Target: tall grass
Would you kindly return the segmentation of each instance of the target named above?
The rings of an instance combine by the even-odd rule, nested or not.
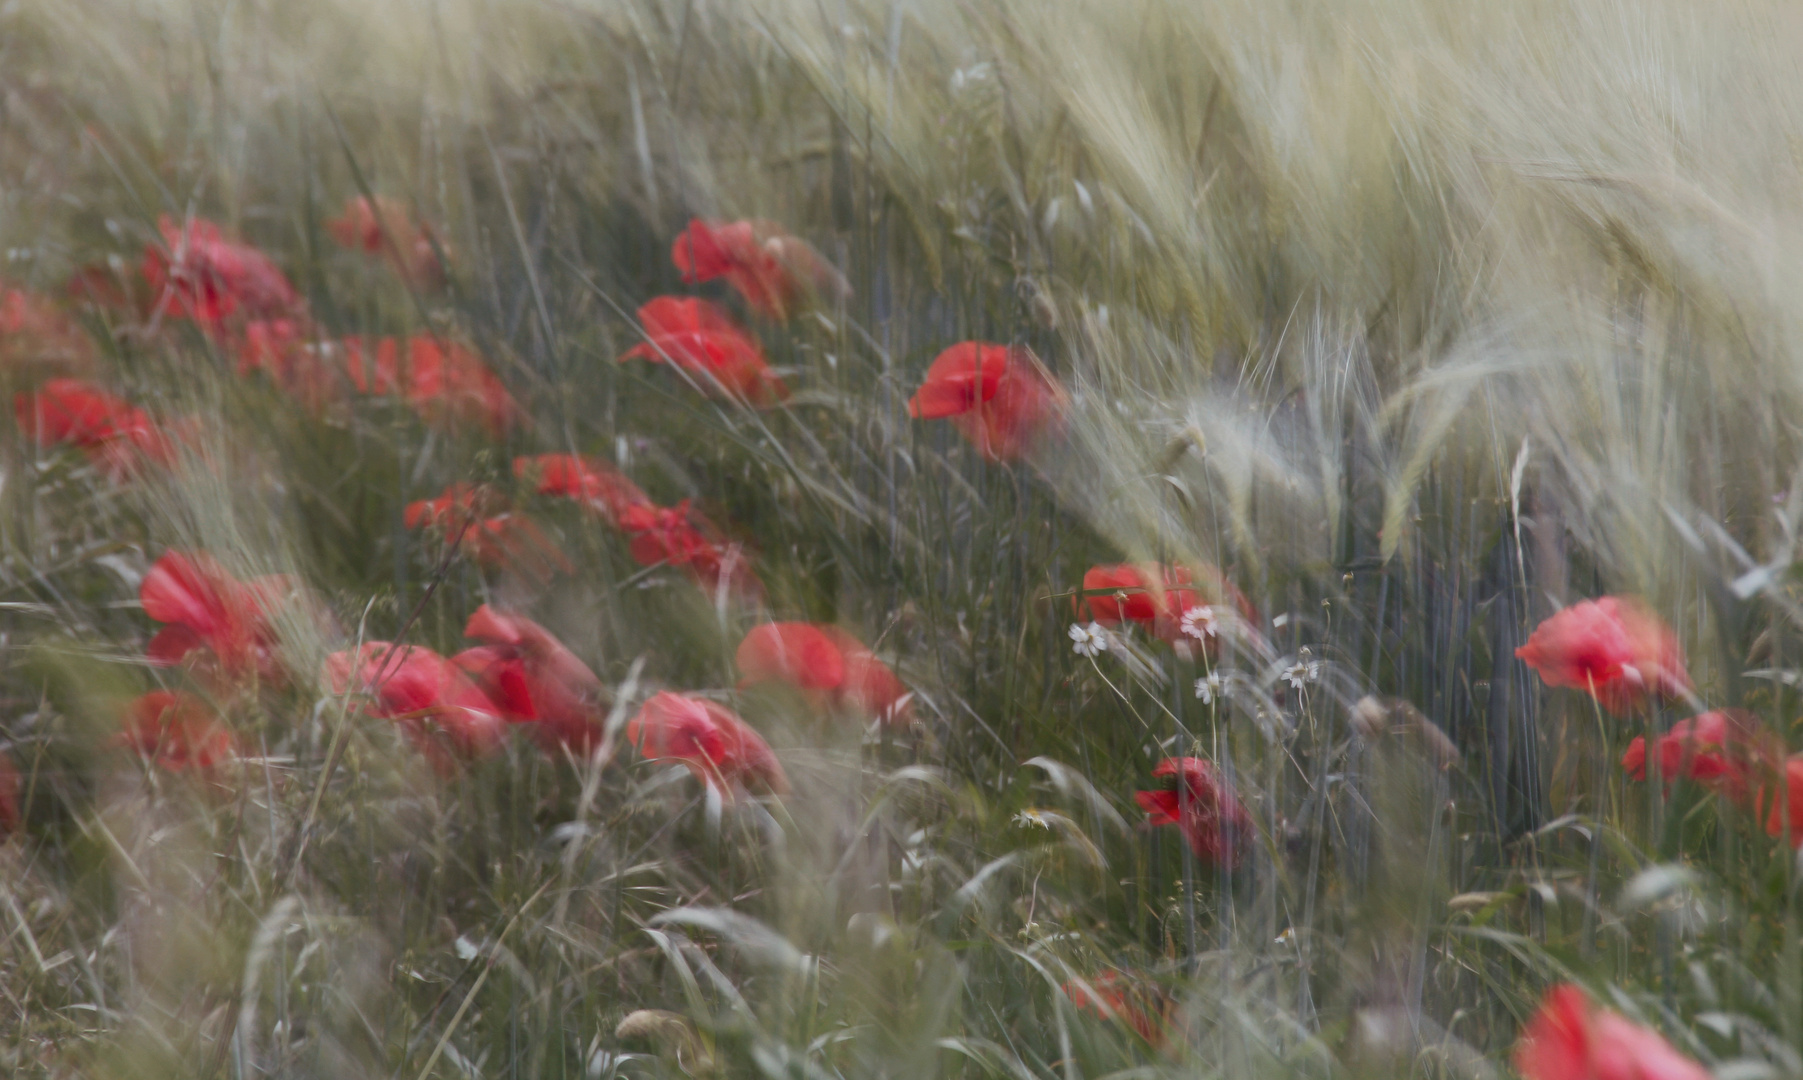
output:
[[[1803,989],[1794,858],[1753,816],[1696,786],[1630,783],[1617,762],[1628,741],[1689,714],[1684,704],[1617,720],[1512,658],[1533,627],[1563,605],[1609,592],[1645,596],[1682,637],[1701,704],[1747,708],[1793,742],[1799,454],[1803,92],[1792,73],[1792,5],[1044,0],[236,3],[25,0],[0,10],[0,240],[8,282],[54,293],[76,268],[114,259],[130,278],[161,214],[216,219],[277,258],[331,336],[439,332],[479,346],[534,422],[502,440],[434,427],[377,398],[312,416],[179,319],[151,325],[76,306],[99,352],[93,371],[143,405],[201,419],[182,467],[124,484],[15,435],[4,440],[0,568],[4,735],[23,775],[24,825],[0,852],[0,1054],[18,1075],[372,1077],[1495,1076],[1545,987],[1573,979],[1729,1077],[1803,1075]],[[479,603],[530,612],[591,665],[611,691],[607,750],[585,761],[513,739],[499,755],[446,774],[310,673],[349,641],[400,638],[452,653]],[[294,683],[232,713],[243,759],[211,783],[142,764],[115,746],[122,703],[175,675],[141,660],[152,627],[133,601],[148,565],[168,548],[211,550],[239,574],[294,573],[315,602],[280,626]],[[668,369],[615,360],[641,339],[633,310],[658,293],[729,294],[681,284],[669,246],[690,218],[777,220],[841,269],[851,292],[806,317],[752,324],[795,395],[772,411],[706,398]],[[612,460],[664,505],[691,498],[755,553],[767,596],[745,604],[634,562],[613,530],[516,485],[513,456],[562,450]],[[1143,561],[1222,567],[1262,612],[1262,635],[1209,662],[1129,632],[1090,660],[1066,636],[1088,566]],[[935,353],[969,339],[1027,344],[1071,393],[1065,433],[1028,463],[987,463],[945,424],[910,419],[906,404]],[[908,731],[822,724],[798,697],[738,688],[733,647],[768,617],[837,622],[873,644],[915,693]],[[729,701],[777,747],[794,793],[723,810],[687,775],[624,746],[625,720],[666,687]],[[576,568],[545,583],[458,559],[402,523],[403,507],[458,480],[497,483],[530,507]],[[1195,753],[1220,763],[1254,817],[1240,868],[1213,867],[1134,805],[1159,758]],[[356,194],[394,195],[440,229],[453,267],[444,292],[412,289],[377,260],[335,248],[323,224]],[[1071,992],[1115,972],[1169,1033],[1155,1042]],[[1238,689],[1205,704],[1191,686],[1219,666]]]

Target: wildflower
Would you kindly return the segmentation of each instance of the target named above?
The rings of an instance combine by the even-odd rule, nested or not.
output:
[[[1514,655],[1539,672],[1548,686],[1580,689],[1591,693],[1605,709],[1618,714],[1628,711],[1651,695],[1682,698],[1692,690],[1683,651],[1675,635],[1658,617],[1633,598],[1608,596],[1567,607],[1541,623]]]
[[[1306,683],[1318,681],[1320,670],[1319,661],[1299,661],[1281,669],[1280,678],[1289,683],[1292,689],[1299,690],[1303,689]]]
[[[403,280],[418,287],[437,288],[444,284],[444,269],[437,255],[447,247],[430,227],[417,219],[403,202],[392,197],[378,195],[374,199],[356,195],[348,200],[340,217],[327,221],[324,228],[339,246],[379,256],[391,265]]]
[[[436,766],[447,770],[456,759],[467,759],[493,752],[504,738],[506,724],[491,701],[458,666],[434,651],[422,647],[375,641],[329,655],[324,664],[327,681],[334,693],[368,694],[372,700],[367,709],[372,716],[394,720]]]
[[[1108,648],[1108,633],[1099,623],[1092,621],[1086,625],[1075,623],[1071,624],[1068,633],[1073,643],[1073,651],[1078,655],[1092,658]]]
[[[217,325],[237,314],[250,319],[292,317],[300,312],[303,305],[298,293],[275,263],[253,247],[227,239],[217,225],[196,218],[180,226],[165,214],[158,221],[164,244],[147,246],[141,269],[146,280],[174,312],[206,325]]]
[[[407,338],[404,358],[399,341],[391,337],[372,341],[354,337],[343,340],[347,375],[359,392],[383,396],[398,395],[427,422],[443,426],[478,424],[490,437],[499,439],[524,422],[525,414],[479,355],[459,344],[423,334]]]
[[[818,625],[796,622],[773,622],[754,627],[741,642],[736,652],[736,663],[743,674],[742,685],[774,680],[787,682],[805,691],[829,691],[838,689],[846,679],[844,657],[836,642]]]
[[[503,508],[506,502],[495,490],[487,486],[457,482],[448,486],[438,498],[410,502],[403,511],[403,524],[410,529],[433,527],[443,528],[452,535],[467,523]]]
[[[1195,683],[1195,696],[1206,704],[1212,704],[1218,699],[1225,699],[1227,691],[1227,685],[1222,675],[1217,671],[1212,671],[1204,677],[1197,679]]]
[[[1755,817],[1764,819],[1764,826],[1769,836],[1783,838],[1788,831],[1790,843],[1795,848],[1803,847],[1803,754],[1796,754],[1785,759],[1782,770],[1772,770],[1762,781],[1752,797],[1750,807]]]
[[[211,707],[200,698],[180,691],[156,690],[142,695],[128,704],[123,728],[116,738],[118,743],[171,772],[195,771],[209,773],[236,755],[236,744],[229,730],[219,723]]]
[[[1217,637],[1220,627],[1216,610],[1211,604],[1187,609],[1183,613],[1180,624],[1181,633],[1198,641],[1206,642],[1207,638]]]
[[[838,692],[841,707],[862,714],[872,716],[891,726],[907,726],[912,720],[910,705],[913,696],[890,667],[850,634],[830,627],[826,631],[838,644],[844,657],[845,679]]]
[[[303,320],[283,318],[250,321],[234,343],[237,374],[244,376],[260,371],[279,389],[298,400],[309,412],[318,413],[329,403],[339,397],[345,385],[345,376],[334,362],[335,345],[314,340],[312,327]]]
[[[49,298],[37,293],[0,284],[0,366],[11,369],[28,364],[67,368],[86,366],[94,357],[94,343]]]
[[[734,713],[719,704],[697,696],[663,691],[649,699],[628,724],[627,737],[648,760],[677,760],[726,801],[733,801],[753,783],[780,795],[788,793],[789,785],[779,762],[766,742]]]
[[[634,508],[654,509],[651,500],[641,489],[616,468],[598,460],[571,454],[542,454],[535,457],[516,457],[512,468],[516,477],[533,480],[538,494],[569,498],[598,513],[617,527]]]
[[[1173,614],[1194,605],[1196,593],[1188,587],[1193,577],[1186,568],[1153,563],[1145,566],[1125,565],[1099,565],[1086,570],[1082,582],[1083,595],[1078,604],[1079,610],[1087,609],[1096,621],[1109,626],[1119,625],[1125,619],[1152,627],[1161,620],[1169,623]]]
[[[1582,989],[1569,983],[1551,988],[1538,1011],[1523,1030],[1513,1055],[1513,1064],[1526,1080],[1709,1080],[1710,1073],[1698,1063],[1684,1056],[1659,1034],[1609,1010],[1597,1008]]]
[[[1667,785],[1681,777],[1740,802],[1752,793],[1752,782],[1767,772],[1776,772],[1783,745],[1775,735],[1761,730],[1754,716],[1741,710],[1715,710],[1676,723],[1670,731],[1655,740],[1660,772]],[[1635,737],[1620,760],[1625,773],[1633,780],[1646,780],[1646,745],[1644,737]]]
[[[694,377],[703,389],[717,389],[727,396],[758,407],[775,405],[789,396],[788,388],[770,369],[759,344],[734,323],[724,310],[704,299],[667,297],[656,297],[639,308],[638,315],[646,341],[628,350],[619,360],[638,358],[657,364],[667,360]]]
[[[751,598],[761,594],[762,586],[741,546],[726,541],[712,523],[686,500],[671,508],[633,507],[620,521],[621,528],[631,536],[629,552],[641,566],[671,565],[682,569],[699,585],[712,593],[722,588]]]
[[[514,570],[542,583],[556,571],[573,572],[568,559],[530,518],[503,510],[504,501],[489,488],[454,482],[439,498],[412,502],[404,509],[403,522],[407,528],[431,528],[440,532],[446,543],[457,543],[463,552],[479,565]]]
[[[1161,1045],[1165,1039],[1165,1018],[1157,994],[1135,985],[1115,971],[1107,971],[1087,981],[1070,980],[1059,987],[1076,1008],[1127,1025],[1150,1044]]]
[[[277,642],[272,616],[294,585],[287,575],[272,575],[241,582],[207,553],[168,551],[152,565],[140,584],[139,596],[144,612],[152,619],[166,624],[152,638],[145,651],[153,664],[177,665],[199,650],[222,678],[232,682],[254,673],[264,682],[279,683],[286,677],[276,653]]]
[[[1153,769],[1154,778],[1166,778],[1171,787],[1134,793],[1137,804],[1150,815],[1149,825],[1176,825],[1198,858],[1210,863],[1238,866],[1253,825],[1249,814],[1209,760],[1195,757],[1165,758]]]
[[[1013,817],[1012,822],[1016,827],[1027,828],[1035,827],[1050,830],[1051,822],[1043,811],[1029,807],[1019,812]]]
[[[22,431],[43,447],[68,444],[79,448],[97,469],[117,482],[140,472],[148,465],[167,467],[177,459],[177,441],[145,412],[89,383],[77,379],[59,378],[47,381],[37,392],[21,392],[14,397],[15,416]]]
[[[852,635],[833,625],[798,622],[773,622],[754,627],[739,644],[735,660],[743,676],[741,686],[770,681],[787,682],[826,707],[873,716],[893,725],[907,724],[910,694],[891,669]]]
[[[485,643],[452,656],[452,662],[471,676],[509,723],[532,724],[540,741],[550,746],[563,746],[587,756],[602,737],[595,704],[603,693],[601,682],[591,669],[550,632],[525,616],[498,612],[485,603],[467,620],[465,636]]]
[[[717,223],[694,219],[674,243],[671,257],[688,285],[724,277],[754,312],[777,321],[784,320],[805,302],[819,296],[844,297],[851,291],[842,276],[809,244],[788,234],[776,223],[758,220]]]
[[[1201,642],[1212,656],[1218,647],[1219,634],[1229,618],[1249,625],[1257,621],[1256,610],[1217,568],[1207,567],[1198,575],[1186,567],[1149,563],[1098,565],[1085,572],[1082,587],[1085,595],[1078,604],[1079,611],[1086,609],[1105,627],[1128,621],[1138,623],[1156,636],[1171,642],[1184,634]],[[1202,604],[1199,584],[1221,597],[1223,604]]]
[[[1064,390],[1027,348],[965,341],[941,352],[929,366],[924,381],[909,403],[909,415],[921,419],[948,419],[984,458],[993,461],[1016,460],[1026,455],[1037,443],[1061,427],[1068,400]]]

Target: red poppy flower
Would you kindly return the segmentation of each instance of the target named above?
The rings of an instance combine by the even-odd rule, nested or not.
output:
[[[23,822],[21,803],[21,776],[11,756],[0,751],[0,835],[9,835],[18,831]]]
[[[705,391],[714,389],[755,406],[769,406],[788,398],[789,390],[769,368],[760,346],[731,320],[725,311],[704,299],[665,296],[652,299],[637,312],[647,341],[628,350],[620,359],[640,358],[655,364],[669,361],[690,374]]]
[[[658,508],[640,488],[610,465],[568,453],[515,458],[514,475],[535,480],[538,493],[571,498],[594,510],[631,537],[629,549],[633,558],[642,566],[669,565],[680,567],[703,588],[714,592],[724,584],[729,591],[748,596],[761,595],[762,587],[742,547],[725,539],[724,534],[686,500],[671,508]]]
[[[641,566],[670,565],[683,569],[699,586],[712,593],[722,589],[750,598],[762,594],[762,586],[741,546],[726,540],[708,519],[684,500],[672,508],[632,507],[619,524],[631,537],[629,552]]]
[[[229,730],[221,724],[210,706],[200,698],[179,691],[157,690],[139,696],[128,705],[124,726],[117,738],[121,744],[173,773],[193,769],[208,774],[236,755],[236,744]]]
[[[591,752],[602,736],[595,706],[603,691],[599,678],[548,630],[526,617],[497,612],[485,604],[478,608],[466,625],[464,635],[486,643],[453,656],[453,662],[471,675],[508,722],[534,724],[541,740],[551,745],[562,745],[583,756]]]
[[[689,768],[694,775],[729,801],[754,784],[780,795],[790,791],[785,773],[770,747],[757,732],[724,706],[697,696],[662,691],[648,700],[628,725],[627,737],[648,760],[677,760]]]
[[[1152,770],[1155,778],[1171,778],[1172,787],[1134,793],[1137,804],[1150,815],[1149,825],[1176,825],[1198,858],[1210,863],[1238,866],[1252,834],[1252,819],[1211,761],[1197,757],[1165,758]]]
[[[1061,989],[1075,1007],[1127,1025],[1149,1043],[1161,1046],[1165,1040],[1165,1021],[1156,994],[1134,984],[1115,971],[1106,971],[1084,983],[1074,980],[1063,983]]]
[[[47,297],[40,294],[0,284],[0,365],[10,368],[26,364],[40,364],[68,368],[86,366],[94,357],[93,341]]]
[[[1548,686],[1587,690],[1612,713],[1625,713],[1650,696],[1684,697],[1692,690],[1683,651],[1674,633],[1658,617],[1633,598],[1608,596],[1566,607],[1540,624],[1524,645],[1515,650],[1515,656],[1537,670]]]
[[[619,470],[599,460],[571,454],[542,454],[535,457],[517,457],[512,467],[516,477],[533,480],[538,494],[570,498],[601,514],[612,524],[619,525],[635,508],[656,509],[649,497]]]
[[[1782,770],[1776,770],[1762,781],[1751,800],[1751,809],[1756,818],[1762,818],[1768,835],[1775,837],[1785,837],[1787,826],[1792,847],[1803,847],[1803,753],[1785,758]]]
[[[177,441],[145,412],[87,382],[65,378],[51,379],[37,391],[15,395],[15,416],[22,431],[42,446],[71,445],[81,449],[95,467],[116,481],[141,473],[146,465],[168,467],[177,457]]]
[[[827,708],[852,711],[880,718],[889,724],[906,725],[910,694],[890,668],[851,635],[834,625],[779,621],[754,627],[739,644],[735,659],[743,677],[741,686],[774,680],[791,684]]]
[[[1741,710],[1718,710],[1683,720],[1655,740],[1661,774],[1668,786],[1676,778],[1683,777],[1738,802],[1752,793],[1756,781],[1765,773],[1775,774],[1783,752],[1782,744],[1773,733],[1763,731],[1754,716]],[[1623,769],[1632,780],[1644,781],[1646,777],[1646,749],[1644,737],[1635,737],[1622,757]]]
[[[273,385],[298,401],[310,412],[317,414],[342,395],[347,383],[333,343],[318,340],[313,327],[299,319],[252,320],[229,346],[235,352],[237,373],[243,377],[260,370]]]
[[[15,416],[22,431],[45,447],[64,444],[76,446],[87,451],[103,450],[117,442],[153,445],[155,429],[147,414],[90,383],[70,378],[49,379],[37,392],[21,392],[15,396]]]
[[[377,196],[373,199],[356,195],[348,200],[341,216],[325,222],[326,231],[340,246],[379,256],[389,263],[404,280],[418,287],[437,288],[444,284],[444,269],[438,258],[438,251],[449,249],[429,226],[417,219],[402,201],[388,196]]]
[[[303,306],[298,293],[275,263],[253,247],[226,239],[219,226],[201,219],[190,220],[184,228],[166,215],[158,220],[165,245],[147,247],[141,270],[154,291],[165,297],[174,312],[206,324],[217,324],[237,314],[252,320],[298,316]]]
[[[1193,587],[1193,576],[1187,568],[1151,563],[1143,566],[1124,564],[1095,566],[1085,572],[1082,585],[1085,594],[1081,601],[1095,621],[1112,628],[1124,620],[1138,623],[1168,639],[1174,639],[1178,632],[1183,612],[1202,605],[1201,597]]]
[[[281,682],[284,675],[278,659],[272,615],[294,586],[287,575],[272,575],[242,583],[208,554],[168,551],[152,565],[140,585],[140,602],[148,617],[166,624],[149,642],[146,652],[154,664],[175,665],[197,650],[205,650],[221,675],[232,681],[254,672],[267,682]]]
[[[904,727],[912,723],[911,701],[912,694],[889,667],[854,638],[841,632],[840,642],[846,668],[846,677],[840,691],[841,700],[848,709],[880,719],[891,726]]]
[[[73,379],[51,379],[37,393],[21,393],[15,396],[15,414],[21,428],[44,446],[67,444],[90,448],[117,437],[122,429],[131,426],[138,417],[138,411],[128,403],[88,383]]]
[[[410,529],[430,528],[439,533],[446,543],[456,542],[467,556],[478,564],[515,571],[542,583],[556,572],[570,573],[574,569],[556,544],[528,517],[504,510],[505,500],[486,486],[453,483],[439,498],[412,502],[404,508],[403,523]]]
[[[496,750],[505,736],[506,724],[489,698],[456,664],[430,649],[378,641],[365,643],[358,649],[332,653],[325,662],[326,677],[334,692],[368,694],[373,700],[368,709],[371,715],[399,722],[407,735],[438,767],[447,768],[456,760],[474,758]]]
[[[921,386],[909,403],[909,415],[921,419],[948,419],[989,461],[1017,460],[1061,426],[1068,399],[1063,389],[1026,347],[966,342],[944,349],[932,363]]]
[[[842,275],[812,247],[772,222],[757,220],[713,224],[694,218],[672,246],[672,258],[685,283],[693,284],[724,277],[754,311],[774,320],[784,320],[804,303],[817,296],[844,297],[851,291]]]
[[[404,508],[403,517],[404,525],[410,529],[434,527],[446,530],[453,534],[474,520],[505,508],[506,500],[490,486],[457,482],[448,486],[440,496],[434,499],[413,501]]]
[[[843,684],[845,677],[844,657],[837,643],[820,626],[801,622],[775,622],[759,625],[748,632],[736,650],[736,662],[743,676],[742,686],[771,681],[786,682],[804,691],[834,691]]]
[[[1082,588],[1086,594],[1076,604],[1080,616],[1086,609],[1093,620],[1111,628],[1124,621],[1136,622],[1163,640],[1176,641],[1186,636],[1196,639],[1212,655],[1217,651],[1224,624],[1237,623],[1241,632],[1252,633],[1259,616],[1250,601],[1215,567],[1205,567],[1199,575],[1184,567],[1149,563],[1101,565],[1090,568],[1083,577]]]
[[[1569,983],[1551,988],[1539,1010],[1522,1031],[1512,1061],[1525,1080],[1710,1080],[1709,1070],[1679,1052],[1657,1032],[1634,1023],[1617,1013],[1596,1007],[1582,989]]]
[[[381,338],[372,343],[357,337],[344,339],[346,372],[359,392],[382,396],[399,395],[426,421],[443,426],[478,423],[491,438],[501,438],[525,420],[525,414],[482,359],[464,346],[427,335],[415,335],[407,340],[404,358],[396,338]]]

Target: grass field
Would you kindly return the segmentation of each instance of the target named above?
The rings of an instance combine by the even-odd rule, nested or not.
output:
[[[0,7],[0,375],[14,406],[0,433],[0,1056],[7,1075],[110,1078],[389,1077],[1148,1078],[1152,1076],[1735,1080],[1803,1076],[1803,926],[1799,925],[1803,580],[1792,566],[1803,512],[1803,91],[1792,54],[1803,20],[1789,3],[1166,0],[364,0],[17,0]]]

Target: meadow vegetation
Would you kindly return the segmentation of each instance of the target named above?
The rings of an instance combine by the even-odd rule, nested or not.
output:
[[[1803,1077],[1803,925],[1799,924],[1803,590],[1792,564],[1803,519],[1803,90],[1792,58],[1803,15],[1784,2],[1335,0],[361,0],[13,0],[0,21],[0,495],[0,1068],[20,1076],[1009,1078],[1525,1076],[1531,1080]]]

